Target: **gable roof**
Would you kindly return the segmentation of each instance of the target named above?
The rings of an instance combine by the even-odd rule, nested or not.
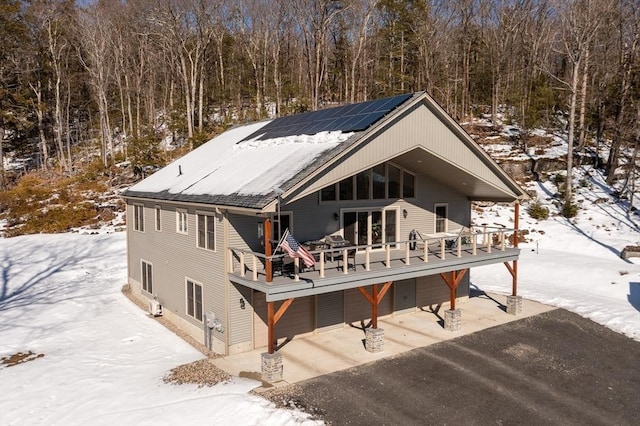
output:
[[[455,188],[472,199],[479,198],[498,201],[510,201],[527,195],[477,144],[473,139],[424,92],[410,94],[294,115],[232,128],[128,189],[123,195],[129,198],[144,198],[209,204],[217,206],[267,210],[273,207],[279,189],[284,191],[284,199],[291,195],[296,199],[308,194],[331,182],[323,178],[328,167],[333,166],[377,139],[416,109],[426,106],[439,124],[446,127],[447,142],[467,146],[465,155],[474,159],[474,166],[464,174],[465,185]],[[422,128],[414,143],[425,154],[425,159],[442,154],[429,150],[430,142],[427,128]],[[406,153],[392,141],[385,148],[389,153],[375,161],[381,162]],[[430,162],[453,171],[465,168],[462,161]],[[487,189],[475,194],[469,190],[478,186],[467,184],[474,181],[483,182]],[[344,169],[341,175],[332,176],[335,182],[348,175]],[[425,127],[427,123],[417,122],[417,127]],[[439,177],[443,180],[447,174],[440,173]]]

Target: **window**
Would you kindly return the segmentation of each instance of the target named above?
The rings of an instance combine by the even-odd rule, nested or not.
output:
[[[409,172],[403,171],[403,198],[415,198],[415,176]]]
[[[401,188],[401,179],[402,173],[401,169],[390,164],[388,164],[388,198],[401,198],[400,192]]]
[[[386,184],[385,163],[373,167],[373,199],[382,199],[386,198]]]
[[[134,224],[134,230],[142,232],[144,232],[144,206],[142,205],[135,205],[133,206]]]
[[[385,162],[351,176],[342,180],[338,183],[326,186],[320,190],[320,202],[336,201],[367,200],[393,199],[406,198],[414,198],[416,181],[415,175],[398,166]]]
[[[353,200],[353,179],[354,178],[350,177],[343,180],[339,183],[339,194],[340,200]]]
[[[161,207],[159,206],[155,206],[155,230],[157,231],[161,231]]]
[[[447,209],[447,205],[443,204],[435,205],[435,216],[436,214],[435,223],[435,232],[447,232],[447,222],[448,218]]]
[[[209,250],[215,250],[215,216],[211,214],[197,214],[197,246]]]
[[[358,200],[366,200],[370,199],[370,180],[371,172],[369,168],[368,170],[361,172],[356,175],[356,183],[357,193],[356,195]]]
[[[321,201],[336,201],[336,189],[335,185],[329,185],[321,190]]]
[[[153,294],[153,280],[152,265],[145,261],[141,261],[142,271],[142,289],[147,292]]]
[[[187,314],[192,317],[198,320],[198,321],[202,321],[203,316],[202,291],[202,285],[188,279],[187,278],[186,288]]]
[[[186,210],[177,210],[176,213],[176,232],[179,233],[184,234],[188,234],[187,215],[187,214]]]

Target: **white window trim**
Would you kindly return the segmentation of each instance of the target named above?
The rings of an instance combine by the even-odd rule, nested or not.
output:
[[[140,278],[141,286],[141,291],[145,292],[149,294],[153,294],[154,286],[153,278],[154,272],[153,263],[143,259],[140,260],[141,270],[141,274]],[[151,292],[144,288],[146,283],[145,282],[143,278],[144,276],[145,264],[151,266],[152,275],[151,278]]]
[[[196,246],[197,248],[211,252],[216,252],[216,229],[217,215],[213,212],[200,211],[196,211]],[[214,233],[213,244],[213,248],[203,247],[199,245],[199,233],[200,231],[199,216],[204,216],[213,217],[214,221],[213,225],[214,227],[213,231]],[[205,232],[205,243],[206,245],[207,238],[206,229]]]
[[[448,203],[435,203],[434,206],[434,231],[435,233],[440,232],[448,232],[449,216],[449,210]],[[437,225],[438,217],[436,211],[437,207],[445,207],[446,209],[445,223],[445,227],[444,231],[437,231]]]
[[[186,235],[188,235],[188,213],[186,209],[176,209],[176,233]],[[183,224],[185,229],[181,229],[181,224]],[[184,221],[180,220],[183,216],[184,214]]]
[[[133,219],[133,229],[138,232],[145,233],[145,209],[143,204],[137,203],[132,204],[133,209],[132,213]],[[138,209],[140,209],[140,215],[138,215]],[[139,222],[143,226],[139,227]]]
[[[162,228],[162,210],[161,206],[155,204],[154,209],[154,221],[155,231],[161,232]]]
[[[185,292],[185,312],[186,316],[195,320],[202,323],[204,318],[204,286],[199,282],[190,278],[185,277],[185,288],[184,286]],[[201,302],[202,310],[201,314],[203,318],[199,319],[195,316],[196,312],[195,297],[195,285],[200,286],[202,299]],[[193,308],[194,312],[194,316],[192,316],[188,313],[189,311],[189,304],[188,283],[190,282],[194,284],[194,304]]]

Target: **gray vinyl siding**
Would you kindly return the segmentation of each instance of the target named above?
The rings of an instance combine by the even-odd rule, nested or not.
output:
[[[214,213],[211,210],[155,201],[141,202],[136,200],[135,204],[144,204],[145,232],[141,233],[133,230],[132,220],[128,220],[129,234],[129,276],[140,283],[141,276],[140,263],[141,258],[153,263],[153,293],[157,296],[165,311],[170,311],[198,327],[204,327],[201,322],[187,315],[186,310],[186,278],[203,285],[203,313],[212,312],[225,324],[226,320],[224,289],[226,277],[224,273],[224,251],[223,230],[221,218],[218,214],[215,221],[215,242],[217,251],[205,250],[197,247],[197,238],[196,211]],[[186,209],[188,214],[188,235],[176,233],[176,208]],[[155,231],[155,206],[161,206],[162,231]],[[130,200],[127,207],[128,218],[132,218],[133,207]],[[224,335],[214,331],[215,338],[225,341]]]
[[[411,279],[394,282],[394,313],[405,313],[414,312],[416,307],[416,279]]]
[[[449,301],[449,288],[440,275],[433,275],[416,278],[416,307],[426,307],[434,305],[438,305]],[[457,290],[457,297],[469,296],[469,272],[468,270],[460,283]]]
[[[342,328],[344,323],[344,292],[342,291],[322,294],[316,296],[316,308],[317,312],[316,317],[316,329],[319,331],[326,331],[328,330]]]

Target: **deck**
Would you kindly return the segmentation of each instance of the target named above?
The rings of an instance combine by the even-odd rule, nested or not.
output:
[[[235,249],[231,248],[229,281],[266,293],[266,301],[276,301],[337,291],[358,287],[454,271],[490,264],[513,261],[518,259],[520,251],[517,247],[506,247],[506,229],[498,232],[489,232],[484,235],[458,236],[452,248],[446,243],[452,239],[445,237],[421,241],[406,241],[370,246],[355,246],[337,250],[312,251],[317,260],[313,268],[302,268],[302,260],[296,259],[288,265],[291,260],[283,255],[271,256],[268,260],[263,254]],[[270,258],[275,266],[272,280],[268,282],[265,265]],[[348,255],[357,249],[355,257]],[[279,268],[280,262],[284,262],[284,268]],[[348,258],[347,264],[342,260]]]

